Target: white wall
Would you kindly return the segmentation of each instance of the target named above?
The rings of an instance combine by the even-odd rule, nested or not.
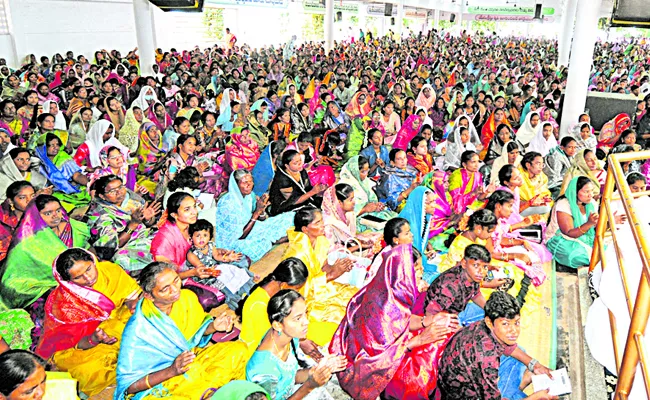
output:
[[[35,54],[37,58],[43,55],[50,57],[56,52],[65,53],[68,49],[77,54],[83,54],[91,58],[96,50],[103,48],[120,50],[123,54],[137,46],[134,26],[133,6],[131,0],[8,0],[9,7],[18,58],[22,60],[27,54]]]

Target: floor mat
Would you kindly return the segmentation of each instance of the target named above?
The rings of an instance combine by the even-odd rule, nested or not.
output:
[[[557,336],[557,317],[556,280],[554,264],[550,262],[543,265],[548,278],[539,288],[531,285],[524,305],[521,310],[521,333],[517,342],[519,346],[525,349],[526,353],[535,358],[541,363],[553,370],[556,366]]]

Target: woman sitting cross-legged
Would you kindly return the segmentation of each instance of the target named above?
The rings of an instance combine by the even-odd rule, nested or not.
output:
[[[294,220],[294,230],[288,230],[289,246],[282,258],[296,257],[305,263],[309,272],[308,278],[304,290],[309,312],[310,326],[308,337],[321,347],[330,341],[338,325],[345,314],[345,308],[350,298],[359,290],[355,287],[335,280],[353,268],[353,260],[348,258],[341,258],[330,264],[328,257],[331,245],[325,234],[322,212],[315,208],[298,210]]]
[[[273,246],[277,242],[286,236],[286,232],[293,224],[294,212],[288,212],[261,220],[269,203],[269,197],[266,193],[257,198],[253,192],[255,183],[250,172],[244,169],[240,169],[233,172],[230,177],[228,191],[218,202],[216,211],[217,219],[215,234],[215,241],[223,248],[236,251],[247,255],[254,263],[262,258]]]
[[[233,318],[225,314],[215,319],[205,313],[195,294],[181,288],[181,279],[175,271],[175,266],[155,261],[143,269],[139,277],[139,283],[145,297],[139,301],[131,318],[124,329],[117,367],[117,386],[114,399],[120,400],[131,399],[136,400],[157,398],[164,394],[175,399],[196,400],[235,379],[243,379],[246,359],[246,346],[240,342],[230,342],[209,344],[211,336],[216,332],[230,331],[233,326]]]
[[[345,369],[346,361],[343,356],[330,356],[322,357],[316,366],[311,368],[301,359],[305,356],[298,351],[298,342],[307,336],[309,321],[305,299],[296,291],[289,289],[280,291],[271,298],[268,305],[268,319],[272,326],[267,332],[246,366],[246,379],[265,388],[273,399],[301,400],[307,398],[321,398],[327,396],[324,389],[319,389],[328,382],[332,374]],[[320,396],[316,396],[315,390],[322,391]]]
[[[149,251],[153,240],[156,218],[161,208],[160,203],[156,202],[147,203],[137,194],[125,187],[121,178],[115,175],[105,175],[96,180],[93,185],[95,196],[85,217],[91,233],[91,243],[103,259],[112,260],[119,265],[129,273],[135,275],[145,266],[154,260]]]
[[[434,317],[421,318],[413,313],[419,291],[417,285],[418,273],[414,265],[415,256],[411,245],[401,242],[383,255],[382,263],[375,278],[350,300],[346,314],[329,347],[331,353],[346,356],[348,366],[337,374],[340,384],[355,400],[374,400],[383,393],[382,398],[395,399],[427,399],[435,387],[437,371],[436,362],[442,339],[454,331],[457,321],[446,313],[440,313]],[[402,218],[390,220],[385,229],[394,229],[388,225],[397,224],[408,225]],[[453,319],[455,323],[445,324]]]
[[[51,357],[58,370],[68,372],[79,381],[79,390],[89,396],[96,395],[115,382],[115,369],[122,333],[140,294],[140,289],[135,281],[117,265],[106,261],[98,262],[95,256],[85,250],[78,248],[72,248],[61,253],[54,262],[53,275],[59,285],[49,296],[45,306],[44,333],[36,349],[36,353],[47,359]]]

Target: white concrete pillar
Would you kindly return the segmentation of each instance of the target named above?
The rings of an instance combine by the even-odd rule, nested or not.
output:
[[[404,8],[404,0],[399,0],[397,4],[397,12],[395,24],[395,30],[398,42],[399,41],[401,41],[403,30]]]
[[[457,16],[457,20],[456,22],[459,28],[459,31],[462,32],[463,28],[463,20],[464,10],[464,6],[462,3],[459,8],[459,11],[456,16]]]
[[[153,75],[153,65],[155,62],[155,51],[156,47],[155,40],[155,27],[153,23],[152,12],[152,5],[146,0],[133,0],[134,12],[134,20],[137,40],[140,70],[142,76]]]
[[[439,29],[440,15],[440,11],[441,10],[437,9],[435,10],[434,11],[434,29]]]
[[[333,27],[334,19],[334,0],[325,0],[326,9],[324,19],[325,41],[325,49],[327,53],[333,48],[334,34],[334,25]]]
[[[574,30],[574,24],[578,0],[566,0],[566,4],[562,18],[560,35],[558,39],[558,66],[562,65],[567,66],[569,61],[569,57]]]
[[[580,17],[576,19],[574,37],[572,41],[567,83],[560,130],[560,137],[567,136],[569,127],[577,121],[579,115],[584,111],[586,100],[595,45],[599,12],[602,0],[578,0],[577,12]]]

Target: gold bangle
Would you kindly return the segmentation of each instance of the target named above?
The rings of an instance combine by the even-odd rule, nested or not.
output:
[[[145,376],[145,383],[148,389],[151,389],[152,387],[150,383],[149,382],[149,374]]]
[[[582,225],[578,227],[578,230],[583,234],[584,234],[587,232],[582,230]]]

